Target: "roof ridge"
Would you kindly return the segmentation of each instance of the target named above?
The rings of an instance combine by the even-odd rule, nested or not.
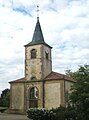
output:
[[[44,80],[51,80],[49,79],[53,80],[51,79],[55,80],[59,80],[57,79],[62,80],[66,80],[74,82],[74,81],[71,77],[64,74],[63,74],[56,72],[52,71],[49,75],[44,78]]]

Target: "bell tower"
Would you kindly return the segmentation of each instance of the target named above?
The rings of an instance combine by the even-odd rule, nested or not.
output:
[[[36,80],[43,80],[48,74],[52,72],[52,64],[51,51],[52,47],[47,44],[44,40],[43,34],[41,28],[39,20],[39,17],[37,17],[37,21],[34,32],[33,37],[31,42],[26,45],[25,46],[25,74],[26,80],[31,80],[29,81]]]

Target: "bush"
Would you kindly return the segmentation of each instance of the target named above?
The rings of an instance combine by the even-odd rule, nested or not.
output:
[[[56,113],[62,112],[66,110],[66,108],[62,106],[61,106],[57,108],[52,108],[52,111]]]
[[[49,110],[36,108],[30,108],[27,112],[27,117],[34,120],[76,120],[76,113],[74,108],[72,107],[66,107],[68,108],[64,107],[60,106],[62,107],[57,107],[59,108]]]
[[[35,108],[30,108],[27,112],[27,117],[34,120],[54,120],[55,114],[52,110],[48,110],[41,108],[43,109]]]

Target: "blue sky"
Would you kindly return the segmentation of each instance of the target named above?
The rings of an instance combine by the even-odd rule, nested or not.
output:
[[[56,71],[61,73],[65,73],[65,70],[69,69],[73,71],[75,71],[78,69],[79,65],[89,64],[89,0],[37,0],[0,0],[0,91],[8,87],[9,89],[9,85],[8,82],[22,77],[24,76],[24,62],[25,56],[24,45],[30,42],[32,39],[33,34],[37,18],[36,7],[39,2],[40,10],[39,14],[40,18],[40,21],[45,41],[46,42],[53,47],[52,51],[52,55],[53,71]]]

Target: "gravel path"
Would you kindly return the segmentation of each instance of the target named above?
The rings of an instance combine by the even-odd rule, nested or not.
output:
[[[0,120],[31,120],[28,118],[27,117],[26,115],[22,115],[10,114],[4,113],[0,113]]]

